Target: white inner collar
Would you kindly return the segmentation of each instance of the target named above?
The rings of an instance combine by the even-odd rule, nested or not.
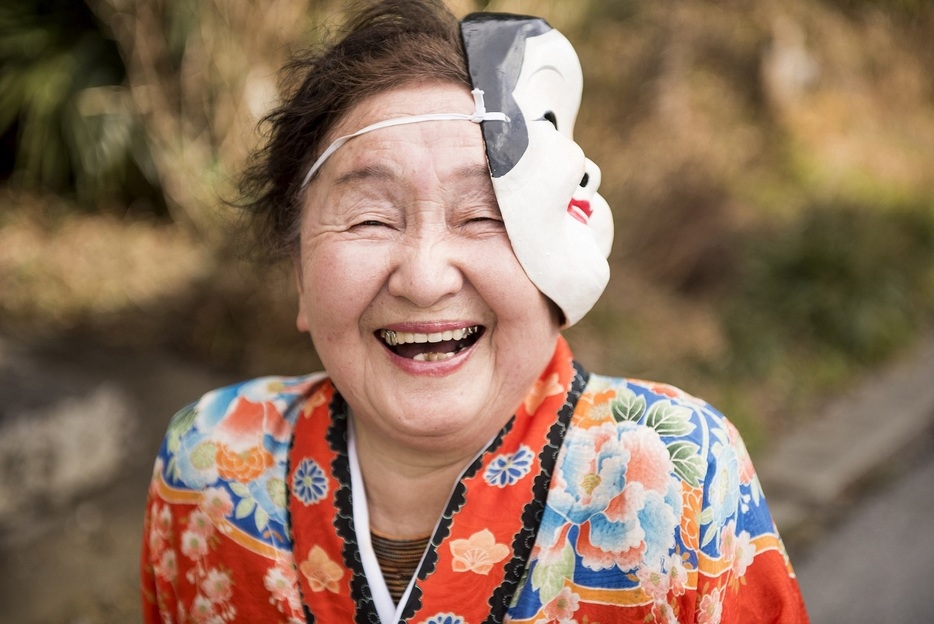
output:
[[[421,568],[431,544],[431,538],[402,597],[397,606],[393,601],[384,578],[372,545],[366,492],[356,448],[352,413],[348,409],[347,430],[347,449],[351,481],[351,493],[354,530],[362,565],[381,624],[395,624],[401,621],[402,613],[414,586],[417,571]],[[452,486],[450,498],[469,467],[475,463],[477,459],[483,455],[499,434],[498,431],[489,441],[465,466]],[[433,538],[444,515],[437,520],[431,534]]]

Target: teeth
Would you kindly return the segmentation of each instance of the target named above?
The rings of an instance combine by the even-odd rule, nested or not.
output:
[[[479,331],[479,325],[441,332],[429,333],[397,332],[393,330],[380,330],[380,336],[388,345],[393,346],[403,344],[408,344],[437,343],[442,341],[457,340],[461,340]]]
[[[440,361],[449,359],[455,355],[453,352],[445,353],[439,353],[429,352],[427,353],[420,353],[414,356],[413,360],[420,361]]]

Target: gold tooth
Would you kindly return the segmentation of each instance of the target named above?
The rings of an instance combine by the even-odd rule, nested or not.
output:
[[[391,346],[397,346],[399,343],[397,333],[393,330],[388,330],[382,329],[380,333],[381,338]],[[463,329],[463,335],[461,339],[466,338],[478,332],[479,328],[476,326],[470,326]]]

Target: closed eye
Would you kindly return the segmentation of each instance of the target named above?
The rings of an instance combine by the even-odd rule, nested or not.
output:
[[[463,227],[470,228],[467,230],[477,234],[484,233],[501,233],[504,229],[504,223],[501,218],[489,216],[490,217],[475,217],[467,219],[463,223]]]
[[[352,227],[353,229],[368,228],[387,228],[391,227],[388,223],[381,221],[373,219],[368,219],[355,223]]]

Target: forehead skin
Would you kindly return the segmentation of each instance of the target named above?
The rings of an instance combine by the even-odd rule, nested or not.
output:
[[[331,161],[347,161],[347,152],[353,152],[365,166],[341,173],[339,179],[331,182],[349,181],[353,178],[382,177],[387,173],[382,165],[393,159],[379,159],[379,149],[391,149],[392,143],[399,140],[424,142],[426,148],[475,147],[477,155],[470,158],[470,163],[465,162],[463,152],[460,157],[460,166],[484,172],[483,178],[490,178],[480,126],[470,122],[445,120],[441,121],[428,121],[372,131],[354,138],[341,147],[324,164],[309,186],[314,186],[316,181],[332,177],[334,167]],[[465,87],[451,83],[440,82],[407,85],[391,91],[373,96],[356,105],[331,129],[321,145],[327,147],[338,137],[354,133],[364,127],[385,120],[431,113],[455,113],[472,114],[474,110],[473,98]],[[355,143],[357,148],[362,143],[366,143],[368,148],[376,148],[376,152],[347,149]]]

